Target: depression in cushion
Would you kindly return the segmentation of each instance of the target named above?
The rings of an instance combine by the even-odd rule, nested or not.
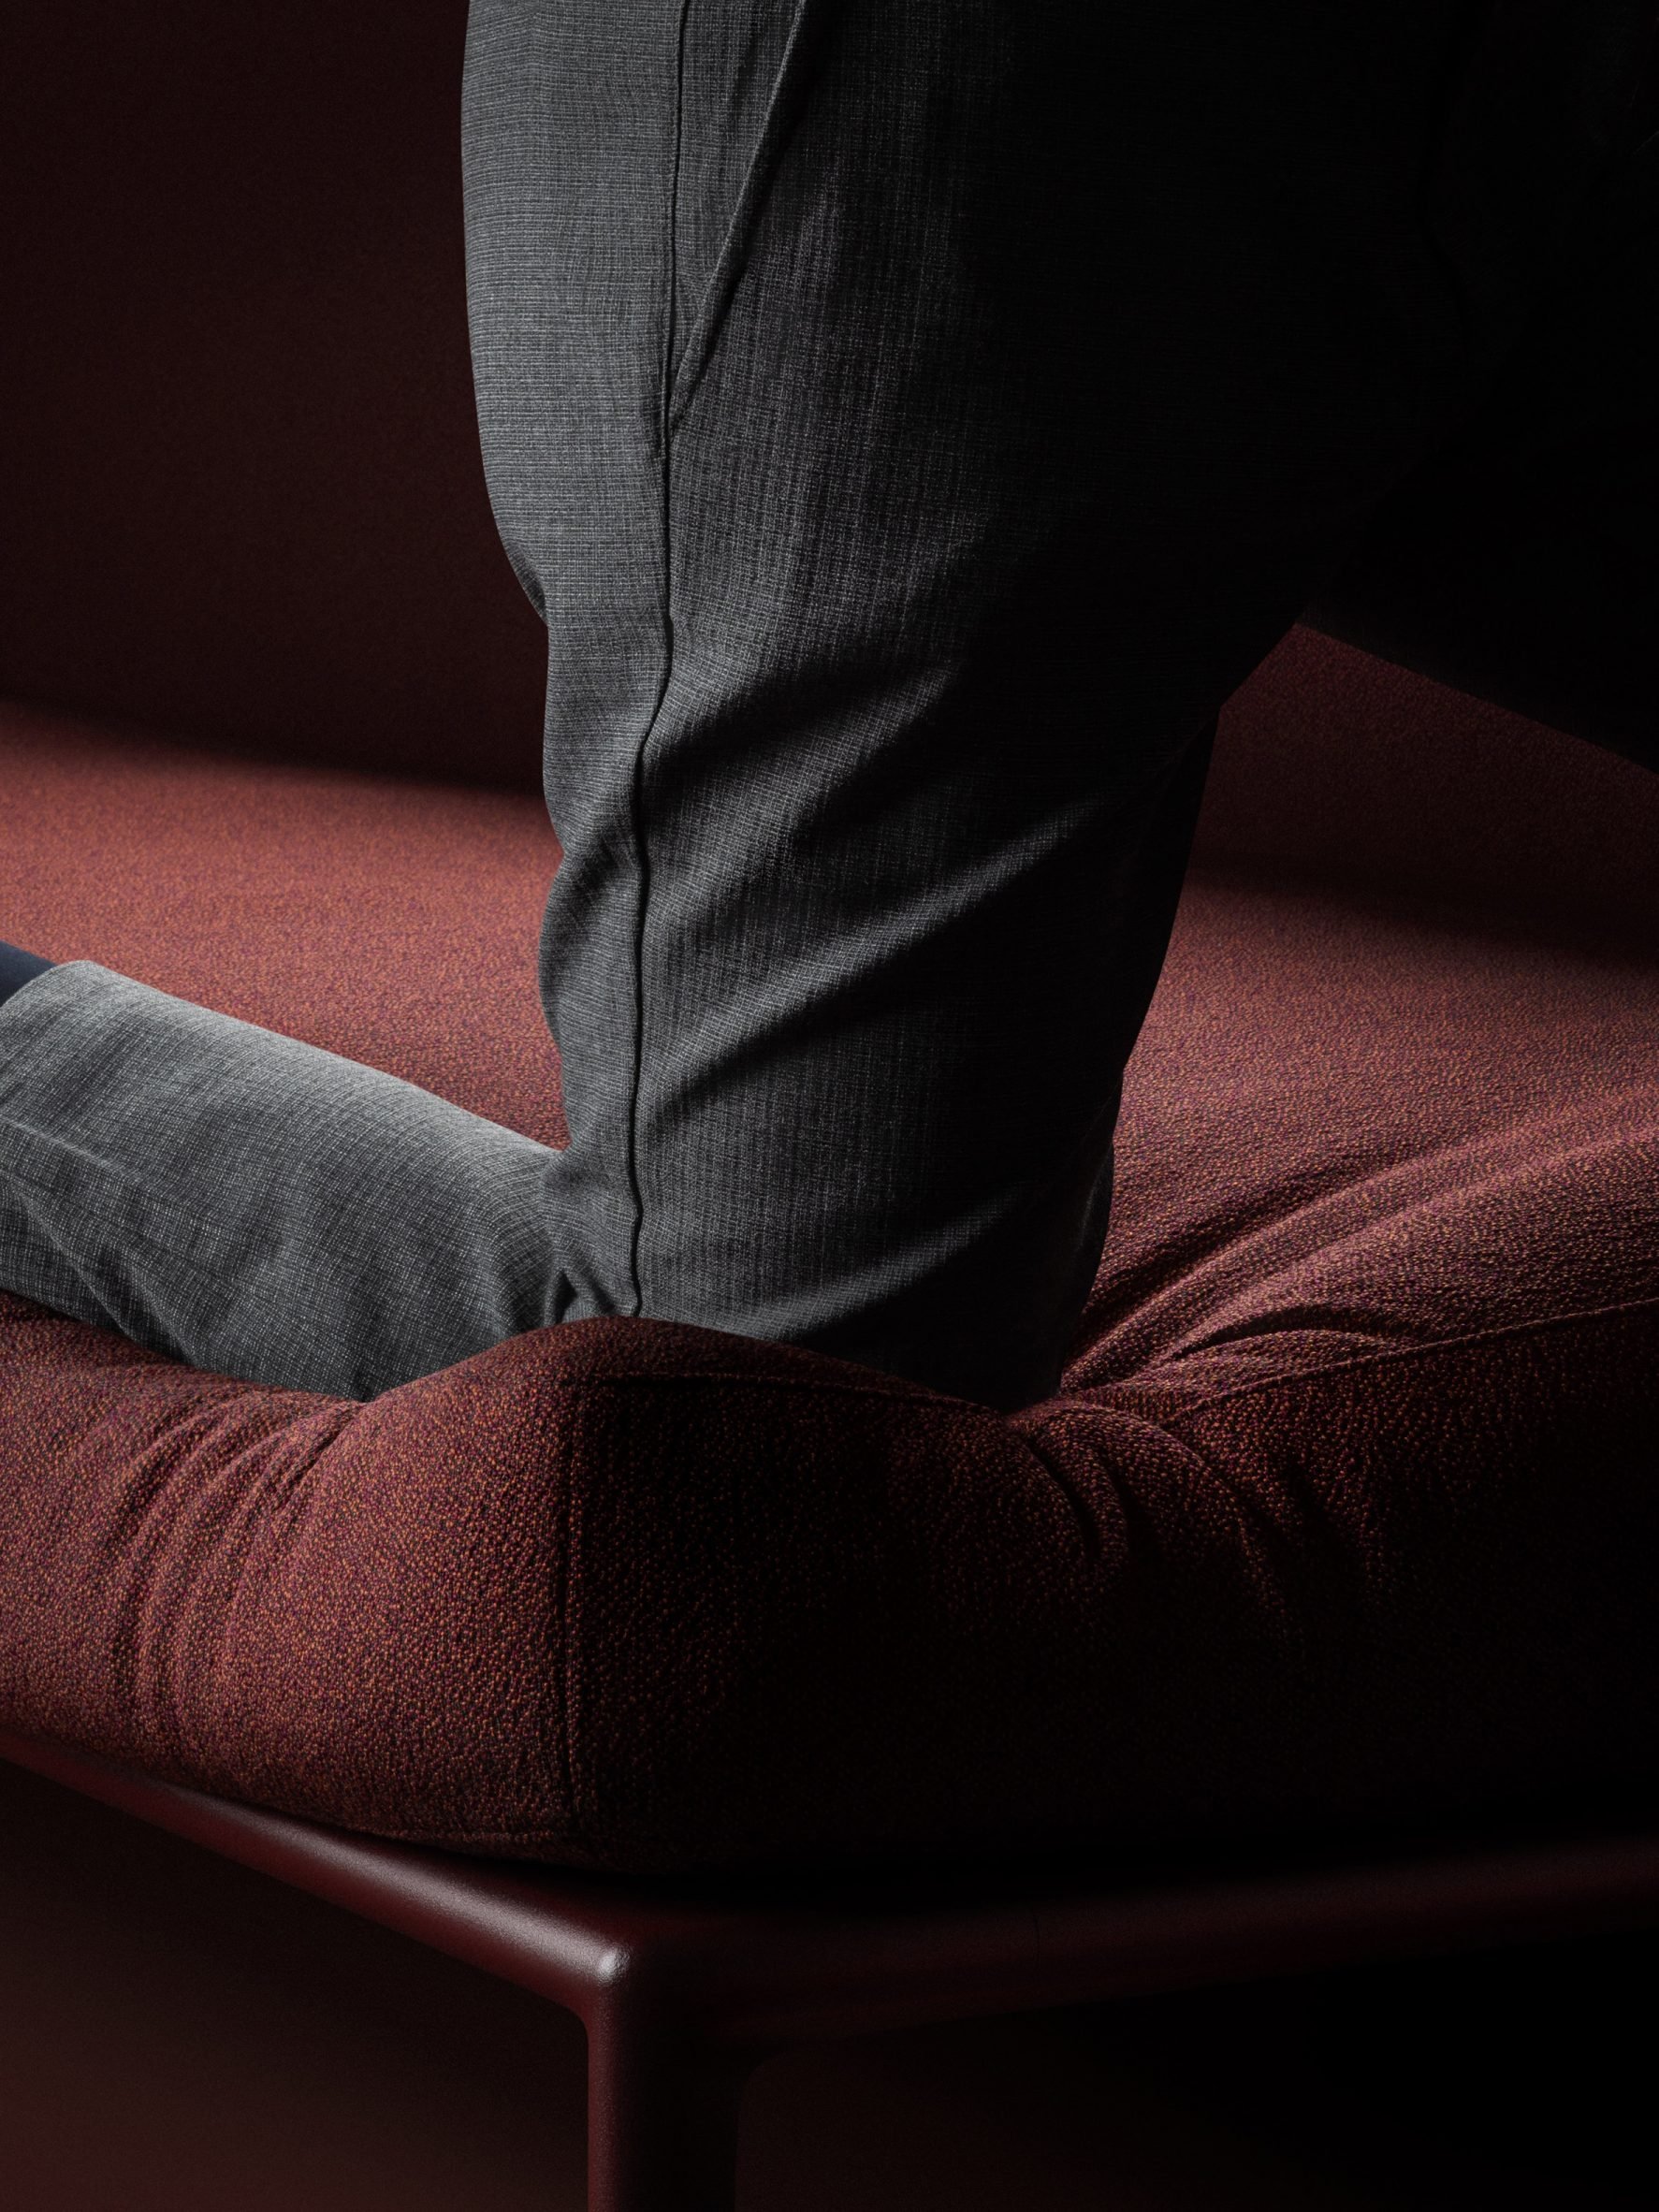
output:
[[[1063,1390],[1011,1419],[843,1362],[670,1324],[604,1320],[534,1332],[362,1404],[206,1375],[18,1299],[0,1299],[0,1719],[219,1792],[389,1836],[623,1871],[986,1855],[1044,1842],[1132,1843],[1433,1815],[1643,1781],[1659,1710],[1659,1649],[1651,1602],[1659,1337],[1659,970],[1632,961],[1257,883],[1194,878],[1126,1090],[1114,1226]]]

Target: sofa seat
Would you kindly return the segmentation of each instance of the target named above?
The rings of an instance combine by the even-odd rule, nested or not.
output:
[[[1508,1808],[1623,1800],[1650,1789],[1659,1681],[1651,1564],[1659,1525],[1659,954],[1258,868],[1197,866],[1125,1088],[1113,1227],[1062,1390],[1010,1418],[840,1361],[673,1323],[605,1319],[533,1332],[363,1404],[204,1373],[17,1297],[0,1293],[0,1723],[214,1794],[391,1839],[621,1873],[997,1858],[1053,1844],[1113,1848],[1407,1825]],[[537,795],[227,758],[138,733],[17,706],[0,720],[0,829],[9,905],[0,931],[59,960],[81,958],[382,1068],[547,1142],[561,1141],[557,1063],[534,992],[535,931],[557,850]]]

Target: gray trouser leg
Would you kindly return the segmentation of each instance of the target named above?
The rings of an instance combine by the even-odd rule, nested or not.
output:
[[[547,1321],[549,1186],[560,1154],[390,1075],[80,961],[51,968],[0,1008],[0,1285],[210,1370],[269,1384],[366,1399]]]
[[[1006,1406],[1053,1386],[1102,1249],[1120,1080],[1164,956],[1218,708],[1456,422],[1480,405],[1600,167],[1647,8],[1631,0],[1521,12],[1429,0],[1283,0],[1246,9],[1213,0],[473,0],[464,90],[469,300],[484,458],[502,541],[550,632],[544,792],[564,851],[539,944],[543,1007],[563,1057],[571,1147],[557,1156],[390,1080],[73,964],[25,987],[0,1016],[0,1259],[13,1286],[215,1367],[365,1396],[543,1320],[641,1313],[816,1346]]]
[[[550,633],[544,788],[567,855],[546,908],[540,976],[572,1123],[561,1250],[582,1309],[660,1315],[821,1347],[1008,1406],[1052,1387],[1101,1254],[1120,1079],[1165,953],[1217,710],[1358,537],[1367,517],[1481,398],[1599,166],[1633,76],[1644,9],[1624,3],[1529,15],[1420,1],[1230,8],[1204,0],[1097,7],[1055,0],[473,0],[468,65],[469,284],[484,454],[502,536]]]

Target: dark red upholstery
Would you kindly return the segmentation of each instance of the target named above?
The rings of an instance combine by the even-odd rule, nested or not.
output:
[[[808,1355],[640,1322],[536,1332],[362,1406],[197,1374],[18,1300],[0,1296],[0,1718],[217,1791],[400,1837],[622,1869],[1241,1830],[1387,1820],[1645,1783],[1659,1683],[1650,1585],[1659,1358],[1659,779],[1302,632],[1286,643],[1229,711],[1171,962],[1127,1084],[1113,1240],[1066,1391],[1011,1421]],[[0,349],[0,695],[56,703],[0,722],[0,934],[61,959],[84,957],[394,1071],[551,1143],[561,1140],[557,1064],[534,992],[535,931],[557,850],[538,797],[540,636],[489,525],[467,374],[457,108],[465,0],[136,10],[103,0],[12,0],[6,24],[0,288],[16,342]]]
[[[1637,852],[1659,837],[1653,779],[1302,633],[1280,651],[1229,716],[1197,872],[1126,1092],[1115,1222],[1088,1323],[1062,1394],[1011,1419],[820,1357],[664,1324],[606,1321],[531,1333],[363,1405],[202,1375],[17,1299],[0,1300],[0,1721],[222,1793],[386,1835],[625,1871],[984,1852],[1088,1836],[1128,1841],[1404,1820],[1641,1784],[1659,1712],[1659,1663],[1647,1566],[1659,1527],[1659,969]],[[20,860],[11,933],[56,958],[85,957],[384,1067],[555,1142],[554,1059],[533,993],[534,921],[556,851],[535,797],[217,760],[20,712],[0,735],[0,835]],[[1415,905],[1367,897],[1360,839],[1387,860],[1423,823]],[[1554,777],[1547,793],[1472,770],[1503,738]],[[1459,853],[1484,834],[1471,870],[1483,905],[1451,911]],[[1533,833],[1540,802],[1558,817],[1577,877]],[[1368,713],[1390,732],[1354,767],[1343,747]],[[1319,798],[1371,776],[1390,806]],[[1286,808],[1250,819],[1247,801],[1276,772]]]

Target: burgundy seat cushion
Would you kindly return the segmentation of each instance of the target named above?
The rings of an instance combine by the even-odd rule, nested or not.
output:
[[[0,1718],[219,1792],[389,1836],[624,1871],[992,1853],[1060,1841],[1147,1841],[1426,1818],[1644,1782],[1659,1711],[1652,1562],[1659,1520],[1659,976],[1630,887],[1623,938],[1524,927],[1320,884],[1306,852],[1301,876],[1199,869],[1126,1087],[1113,1231],[1063,1391],[1011,1419],[811,1354],[667,1324],[607,1320],[532,1332],[364,1404],[199,1373],[19,1299],[0,1296]],[[181,994],[375,1063],[543,1139],[559,1141],[555,1063],[533,994],[534,924],[556,851],[536,798],[206,759],[17,711],[0,732],[0,829],[20,858],[11,935],[57,957],[92,956]],[[1633,769],[1605,818],[1614,844],[1649,790]],[[1291,651],[1369,680],[1360,658],[1302,640]]]

